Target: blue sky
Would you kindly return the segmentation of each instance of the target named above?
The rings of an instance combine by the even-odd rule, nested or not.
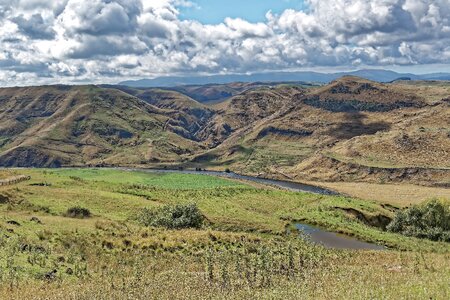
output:
[[[278,14],[287,9],[303,10],[305,5],[303,0],[195,0],[190,2],[195,3],[195,6],[189,7],[180,7],[180,17],[183,19],[192,19],[197,20],[205,24],[217,24],[222,22],[226,17],[235,18],[241,18],[251,22],[261,22],[265,21],[265,15],[270,10],[274,13]]]

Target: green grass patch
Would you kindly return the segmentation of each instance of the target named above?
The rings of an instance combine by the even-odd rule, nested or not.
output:
[[[101,181],[116,185],[119,184],[131,184],[144,185],[158,188],[167,189],[182,190],[187,189],[191,190],[215,188],[220,187],[234,187],[243,186],[243,184],[228,180],[210,176],[198,174],[161,173],[140,171],[129,171],[106,169],[61,169],[48,171],[49,174],[76,180],[78,178],[82,180],[95,181]]]

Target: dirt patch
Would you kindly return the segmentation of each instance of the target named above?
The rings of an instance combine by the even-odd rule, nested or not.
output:
[[[6,194],[0,194],[0,204],[4,204],[9,203],[10,199],[10,196]]]
[[[373,215],[367,215],[355,209],[351,208],[347,208],[335,207],[335,209],[343,211],[348,215],[359,220],[367,225],[383,229],[384,231],[386,228],[386,226],[393,220],[389,217],[381,214]]]

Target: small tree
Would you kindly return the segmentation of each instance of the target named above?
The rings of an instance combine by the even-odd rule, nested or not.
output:
[[[395,216],[391,223],[387,227],[388,231],[400,233],[404,235],[421,238],[425,238],[436,241],[443,241],[450,242],[450,211],[449,206],[436,200],[433,200],[424,205],[418,206],[413,206],[407,209],[399,211]]]

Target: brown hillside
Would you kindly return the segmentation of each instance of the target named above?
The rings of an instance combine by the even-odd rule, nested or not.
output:
[[[411,86],[404,90],[398,85],[380,84],[350,77],[346,77],[327,86],[295,94],[290,99],[283,99],[283,105],[274,111],[266,110],[267,114],[249,114],[253,111],[245,101],[231,109],[233,118],[237,124],[245,124],[250,116],[257,116],[247,129],[238,131],[218,147],[207,154],[200,156],[199,160],[209,159],[216,164],[225,163],[244,173],[300,180],[369,180],[370,176],[361,175],[357,172],[352,175],[351,168],[337,167],[341,164],[353,164],[362,170],[376,168],[378,175],[370,179],[374,181],[392,180],[423,182],[450,182],[449,163],[450,159],[450,111],[447,101],[441,100],[428,105],[421,96],[414,95]],[[406,176],[392,176],[392,169],[403,169],[413,174]],[[319,105],[313,105],[304,99],[319,99]],[[442,169],[442,172],[424,172],[428,168]],[[321,157],[330,157],[325,165]],[[313,173],[310,169],[316,167],[319,172]],[[308,165],[304,164],[308,159],[312,159]]]
[[[166,165],[223,169],[227,167],[242,173],[297,180],[395,182],[405,181],[430,185],[450,186],[450,83],[430,82],[380,84],[354,77],[344,77],[325,86],[305,88],[293,85],[278,85],[248,89],[215,106],[206,106],[174,90],[86,86],[78,87],[60,86],[0,89],[0,166],[112,165],[158,167]],[[244,86],[234,86],[235,91]]]
[[[133,153],[125,161],[137,163],[147,160],[177,160],[180,154],[188,154],[197,149],[195,144],[183,138],[172,131],[166,130],[165,125],[170,119],[165,115],[165,111],[117,90],[99,88],[92,85],[82,87],[54,87],[11,89],[1,89],[0,94],[4,107],[0,112],[2,116],[0,127],[3,142],[0,157],[0,164],[6,166],[48,166],[98,164],[108,161],[119,162],[113,158],[122,153]],[[153,153],[150,158],[146,154],[149,150]]]
[[[335,81],[328,85],[317,89],[305,96],[299,99],[299,100],[308,105],[335,112],[354,112],[358,111],[381,112],[389,111],[402,108],[415,107],[423,107],[425,104],[425,100],[415,94],[403,91],[395,87],[384,84],[377,83],[351,76],[347,76]]]

